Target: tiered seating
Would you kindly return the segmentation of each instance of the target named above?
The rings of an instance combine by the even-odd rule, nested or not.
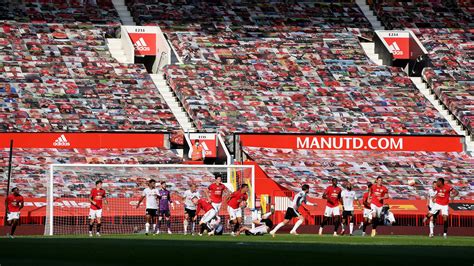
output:
[[[384,182],[388,185],[390,198],[399,199],[420,199],[425,198],[427,192],[433,181],[437,178],[442,177],[459,190],[461,199],[474,199],[474,158],[462,153],[409,152],[380,152],[358,151],[325,151],[303,150],[257,148],[253,147],[245,147],[244,150],[248,156],[256,161],[270,177],[281,185],[293,191],[298,191],[302,183],[308,183],[311,187],[311,193],[313,197],[321,198],[325,188],[329,186],[332,178],[337,178],[342,185],[344,181],[350,181],[355,185],[355,189],[360,196],[366,188],[367,181],[373,182],[379,176],[384,177]],[[410,179],[417,181],[415,186],[407,185]]]
[[[277,132],[288,131],[374,133],[419,133],[448,134],[453,133],[449,125],[418,91],[400,69],[370,65],[355,37],[350,33],[328,33],[323,31],[319,33],[281,33],[266,39],[239,38],[229,39],[229,43],[238,43],[229,48],[217,49],[222,53],[212,54],[213,59],[203,56],[208,49],[203,46],[206,40],[202,40],[202,44],[197,43],[196,58],[200,58],[209,63],[220,62],[220,65],[204,64],[169,66],[166,72],[169,83],[201,130],[220,127],[227,131]],[[182,37],[181,43],[192,42],[193,37]],[[216,46],[221,44],[220,40],[212,40]]]
[[[472,16],[474,9],[470,0],[456,1],[430,0],[432,1],[377,1],[374,5],[374,9],[384,26],[388,29],[419,28],[419,29],[430,28],[465,28],[472,25]]]
[[[15,149],[13,161],[12,182],[12,186],[16,186],[20,188],[24,196],[31,197],[45,197],[47,188],[47,178],[49,174],[49,164],[158,164],[179,163],[183,160],[169,150],[154,148],[141,148],[139,149],[23,149]],[[87,169],[79,166],[76,171],[81,173],[80,177],[76,175],[74,171],[65,176],[64,172],[67,168],[61,169],[55,181],[57,185],[63,185],[63,194],[71,196],[85,193],[80,188],[90,187],[90,184],[84,185],[84,183],[92,183],[100,179],[107,179],[103,182],[112,182],[111,176],[124,175],[131,171],[120,171],[120,167],[114,168]],[[6,186],[8,159],[8,150],[0,150],[0,190],[5,192]],[[126,182],[129,183],[138,180],[144,182],[150,178],[143,168],[138,169],[132,168],[137,176],[130,176],[131,180]],[[110,186],[118,190],[110,192],[114,195],[124,193],[128,193],[126,188],[132,185],[128,184],[123,186],[116,185]],[[165,177],[155,171],[154,175],[159,175],[161,180]],[[119,184],[122,180],[112,179]]]
[[[297,2],[289,4],[282,1],[253,1],[249,0],[233,1],[188,1],[182,0],[178,1],[170,0],[159,1],[149,0],[129,0],[128,5],[136,22],[142,24],[158,24],[165,32],[198,31],[206,32],[210,34],[216,34],[220,31],[237,32],[243,27],[248,26],[262,29],[271,28],[275,31],[288,32],[292,29],[301,29],[310,30],[315,27],[333,28],[344,28],[356,31],[362,36],[368,38],[372,37],[371,27],[369,22],[356,4],[349,0],[331,1],[333,3],[319,3],[315,1]]]
[[[362,14],[353,4],[317,4],[305,10],[306,4],[291,5],[268,3],[258,4],[241,1],[231,5],[206,2],[196,7],[190,5],[168,4],[134,0],[130,6],[136,17],[144,23],[157,23],[166,31],[178,55],[189,65],[169,66],[166,72],[168,82],[200,129],[213,131],[219,128],[225,131],[282,132],[294,131],[315,132],[392,133],[423,134],[449,134],[454,133],[448,124],[431,105],[415,88],[407,77],[398,69],[371,65],[359,43],[358,37],[345,21],[348,14],[336,12],[330,8],[339,7]],[[364,29],[365,19],[356,19],[351,25]]]
[[[46,131],[88,131],[133,130],[166,130],[179,128],[177,121],[144,68],[136,65],[118,63],[110,56],[101,30],[85,28],[80,25],[58,25],[3,23],[0,32],[0,130],[29,132]]]
[[[472,15],[474,11],[471,1],[458,1],[454,4],[448,1],[442,1],[418,2],[414,3],[391,1],[382,1],[374,6],[379,17],[388,29],[399,29],[408,28],[413,30],[427,50],[433,66],[425,69],[423,76],[438,97],[463,124],[469,132],[474,133],[474,82],[473,78],[474,65],[471,59],[474,49],[472,33],[473,24]]]
[[[0,20],[14,20],[18,22],[45,23],[72,23],[79,22],[97,24],[120,25],[120,19],[118,14],[113,5],[111,0],[23,0],[16,1],[10,0],[0,0]]]

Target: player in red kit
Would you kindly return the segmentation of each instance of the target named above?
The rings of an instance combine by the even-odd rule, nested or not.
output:
[[[335,228],[334,231],[334,236],[337,236],[337,231],[339,227],[340,221],[340,213],[339,206],[341,199],[341,194],[342,190],[337,184],[337,179],[333,177],[332,181],[332,185],[326,188],[325,192],[324,192],[322,197],[327,200],[327,202],[324,214],[323,220],[319,229],[319,235],[322,235],[323,227],[328,223],[329,217],[334,217]]]
[[[245,203],[248,199],[248,195],[247,195],[249,188],[250,187],[246,184],[242,184],[240,189],[234,192],[230,195],[229,196],[226,201],[228,206],[227,208],[229,215],[230,219],[230,223],[234,225],[232,232],[231,231],[232,236],[236,236],[234,235],[239,232],[239,228],[241,223],[242,223],[242,209],[241,204]]]
[[[13,238],[20,216],[20,212],[23,207],[24,207],[24,198],[19,193],[19,189],[15,187],[11,190],[12,194],[8,195],[5,200],[5,204],[7,212],[7,221],[8,225],[11,225],[11,231],[9,235],[9,237]]]
[[[223,184],[222,183],[222,179],[220,175],[216,175],[215,182],[211,184],[208,188],[208,197],[211,201],[212,206],[216,209],[216,213],[218,214],[221,206],[224,194],[227,192],[227,187]]]
[[[368,182],[370,183],[367,183],[368,191],[363,194],[363,200],[362,200],[364,208],[363,211],[363,217],[364,221],[361,224],[359,228],[362,228],[362,236],[365,236],[366,234],[366,230],[367,226],[371,224],[372,216],[371,204],[371,200],[369,197],[369,192],[372,186],[372,183]]]
[[[200,231],[199,235],[202,236],[202,235],[207,228],[207,223],[216,216],[217,213],[215,208],[213,207],[211,203],[204,199],[203,198],[199,199],[196,196],[192,198],[192,202],[196,205],[196,216],[194,216],[194,220],[198,219],[197,218],[197,215],[199,215],[200,210],[204,210],[205,212],[200,221],[199,220]]]
[[[104,189],[102,189],[102,182],[103,181],[99,180],[95,182],[96,187],[91,190],[89,201],[91,202],[89,216],[90,221],[89,228],[89,236],[92,237],[94,233],[92,233],[94,222],[97,222],[96,229],[96,236],[100,236],[102,209],[104,203],[108,205],[106,198],[106,193]]]
[[[373,238],[376,234],[376,229],[379,222],[384,204],[385,199],[388,199],[388,189],[384,186],[382,184],[382,177],[378,176],[376,180],[376,184],[372,185],[369,191],[369,195],[367,196],[371,199],[372,225],[372,231],[371,235]]]
[[[450,197],[455,197],[459,195],[459,192],[449,185],[445,183],[444,178],[438,178],[437,185],[435,190],[436,194],[433,200],[434,204],[430,211],[424,220],[424,222],[432,216],[440,212],[443,217],[444,227],[444,231],[443,235],[446,239],[449,224],[448,219],[448,214]]]

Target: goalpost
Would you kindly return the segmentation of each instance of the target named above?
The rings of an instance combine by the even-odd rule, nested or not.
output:
[[[171,196],[173,203],[171,209],[171,232],[176,233],[183,233],[184,203],[182,196],[185,191],[190,188],[190,184],[196,184],[201,197],[205,197],[207,188],[215,179],[217,175],[222,176],[223,182],[230,191],[234,191],[240,184],[246,183],[250,186],[248,205],[248,209],[255,208],[255,170],[254,165],[208,165],[174,164],[51,164],[47,186],[45,235],[70,234],[84,234],[88,232],[90,202],[89,201],[91,189],[95,187],[95,181],[102,180],[108,204],[103,206],[102,221],[102,233],[107,234],[122,234],[143,233],[145,221],[146,200],[137,208],[137,203],[147,185],[148,180],[153,179],[157,182],[156,188],[160,188],[160,182],[165,180],[167,189],[171,192]],[[228,218],[225,202],[220,210],[219,214],[225,227]],[[165,232],[166,222],[162,219],[161,231]],[[160,223],[154,220],[154,224]]]

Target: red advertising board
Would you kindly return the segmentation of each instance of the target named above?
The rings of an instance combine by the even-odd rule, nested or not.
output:
[[[138,198],[108,198],[109,208],[104,208],[103,216],[138,216],[145,214],[145,204],[141,204],[140,208],[136,208]],[[54,204],[54,216],[87,216],[89,213],[90,204],[87,198],[62,198],[56,200]],[[393,200],[391,199],[386,202],[390,205],[392,211],[395,215],[400,214],[427,214],[426,200]],[[25,206],[21,212],[21,216],[42,217],[46,215],[46,198],[25,198]],[[315,199],[309,198],[309,201],[318,204],[315,206],[304,206],[313,215],[320,215],[324,213],[324,209],[326,205],[326,201],[322,199]],[[177,196],[173,196],[173,200],[175,208],[171,210],[174,215],[182,214],[184,210],[184,204]],[[450,214],[459,215],[474,215],[474,210],[463,210],[450,208]],[[470,200],[457,200],[452,203],[457,203],[472,204],[474,201]],[[4,204],[0,204],[0,216],[5,213]],[[359,213],[363,211],[355,206],[355,213]],[[0,201],[4,202],[4,197],[0,197]],[[221,214],[227,214],[224,210]]]
[[[386,37],[384,39],[387,44],[389,49],[392,54],[394,59],[410,59],[409,46],[410,48],[409,41],[409,37]]]
[[[356,150],[379,151],[421,151],[444,152],[463,152],[462,136],[392,136],[348,135],[309,135],[287,134],[278,135],[270,134],[244,134],[239,136],[242,146],[272,148],[297,149],[328,150]]]
[[[157,38],[156,33],[147,33],[141,32],[139,33],[129,33],[130,38],[135,48],[135,54],[138,55],[156,55],[157,53]]]
[[[58,149],[63,148],[67,149],[80,148],[129,148],[152,147],[164,147],[164,134],[138,133],[0,133],[0,148],[8,148],[10,145],[10,140],[14,140],[14,148],[54,148]]]

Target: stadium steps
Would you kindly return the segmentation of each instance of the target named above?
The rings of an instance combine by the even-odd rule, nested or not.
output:
[[[122,48],[122,43],[120,38],[108,38],[107,41],[107,45],[112,56],[113,57],[120,63],[134,63],[132,62],[128,61],[124,51]]]
[[[383,65],[383,61],[379,58],[378,54],[375,53],[375,43],[373,42],[361,42],[361,45],[366,54],[372,62],[373,62],[378,65]]]
[[[130,12],[125,4],[125,1],[123,0],[112,0],[112,2],[119,15],[121,22],[122,20],[122,25],[131,26],[136,26],[136,24],[133,19]]]
[[[367,5],[366,0],[356,0],[356,4],[358,5],[362,12],[369,21],[371,24],[374,30],[382,30],[386,29],[384,27],[378,19],[377,17],[371,9],[369,5]]]
[[[185,132],[194,132],[197,130],[185,110],[180,105],[180,103],[176,96],[173,93],[171,89],[167,84],[165,79],[164,79],[162,74],[150,74],[150,75],[158,90],[170,108],[172,112]]]
[[[469,132],[465,130],[460,122],[447,108],[437,97],[431,89],[427,85],[422,79],[421,77],[409,77],[418,89],[433,105],[442,115],[448,122],[458,135],[462,135],[465,136],[465,141],[466,151],[471,153],[474,152],[474,142]]]

